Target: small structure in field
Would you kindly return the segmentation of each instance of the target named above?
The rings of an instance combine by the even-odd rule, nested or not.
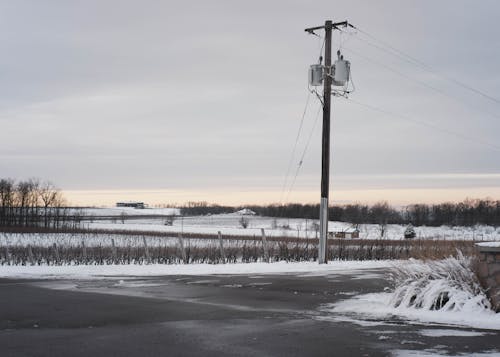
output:
[[[147,206],[142,202],[135,201],[132,201],[128,202],[118,202],[116,203],[116,207],[126,207],[138,209],[143,209]]]
[[[407,239],[412,239],[416,237],[416,233],[414,228],[410,223],[406,228],[404,232],[404,238]]]
[[[257,214],[253,211],[247,208],[244,208],[236,212],[237,214],[242,215],[248,215],[253,216]]]
[[[349,239],[354,238],[359,238],[359,229],[356,227],[350,227],[340,231],[330,231],[328,234],[330,238],[345,238]]]

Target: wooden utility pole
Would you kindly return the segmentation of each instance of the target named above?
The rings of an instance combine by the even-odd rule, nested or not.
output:
[[[323,264],[327,263],[327,256],[328,220],[329,184],[330,158],[330,121],[332,86],[332,30],[341,27],[351,26],[347,21],[335,23],[328,19],[324,26],[320,26],[312,28],[305,29],[306,32],[314,34],[314,30],[325,29],[325,42],[323,87],[324,91],[323,96],[323,115],[322,138],[322,169],[321,184],[320,217],[320,233],[318,251],[318,260],[319,264]]]
[[[327,246],[328,224],[328,211],[329,189],[329,177],[330,155],[330,121],[331,99],[331,51],[332,29],[332,21],[325,21],[325,71],[324,82],[323,105],[322,149],[322,165],[321,188],[320,215],[320,237],[318,253],[318,262],[321,264],[327,263]]]

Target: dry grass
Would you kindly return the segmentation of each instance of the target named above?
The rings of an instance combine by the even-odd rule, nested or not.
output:
[[[255,262],[264,260],[264,249],[260,237],[236,236],[224,236],[224,260],[221,254],[219,243],[216,236],[197,234],[184,234],[185,249],[183,253],[179,245],[172,245],[172,237],[178,236],[163,233],[113,232],[105,231],[107,235],[132,237],[141,242],[143,237],[165,238],[165,243],[145,248],[142,243],[123,247],[113,247],[108,245],[96,246],[47,246],[26,245],[22,246],[0,246],[0,264],[24,265],[85,264],[133,264],[156,263],[163,264],[184,263],[203,263],[216,264],[226,262]],[[376,240],[354,239],[329,239],[328,260],[374,260],[409,259],[409,258],[434,260],[457,256],[457,250],[468,256],[475,255],[473,241],[413,240]],[[269,256],[271,261],[313,261],[317,259],[318,240],[314,239],[305,239],[286,237],[268,237]],[[94,231],[84,231],[82,241],[103,233]]]

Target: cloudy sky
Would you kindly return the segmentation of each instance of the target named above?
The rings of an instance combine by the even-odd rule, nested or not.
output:
[[[500,199],[500,102],[493,100],[500,96],[500,39],[498,25],[500,6],[496,1],[143,1],[6,1],[0,1],[0,177],[49,179],[62,188],[73,204],[108,204],[118,200],[137,199],[152,203],[183,202],[196,199],[230,204],[289,201],[314,202],[319,200],[321,119],[314,125],[319,102],[311,96],[287,182],[285,178],[308,95],[307,68],[317,61],[323,40],[302,31],[307,27],[321,25],[327,19],[348,20],[361,30],[343,34],[335,33],[333,50],[340,48],[350,61],[356,90],[349,99],[333,98],[331,199],[338,202],[387,200],[395,204],[419,201],[461,200],[467,197],[489,197]],[[289,189],[310,135],[311,139],[293,188]],[[426,70],[392,49],[408,54],[428,66]]]

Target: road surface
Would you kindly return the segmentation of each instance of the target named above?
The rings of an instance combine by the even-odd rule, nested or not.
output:
[[[14,280],[0,279],[0,356],[218,356],[405,356],[424,351],[429,354],[469,355],[473,353],[489,353],[500,350],[500,332],[476,330],[478,336],[461,337],[457,336],[429,337],[421,334],[422,329],[445,329],[461,332],[472,330],[463,328],[410,324],[392,317],[381,325],[372,321],[360,321],[322,311],[323,305],[364,293],[382,291],[388,284],[383,270],[365,271],[362,275],[336,274],[321,276],[295,274],[235,276],[186,276],[146,277],[87,280]]]

